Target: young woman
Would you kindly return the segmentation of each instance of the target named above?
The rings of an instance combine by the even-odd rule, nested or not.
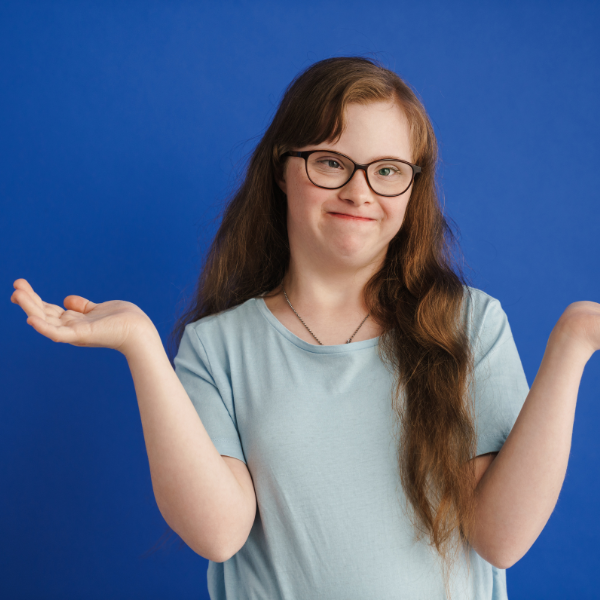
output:
[[[196,298],[174,331],[178,353],[171,363],[155,327],[140,308],[123,300],[96,304],[79,296],[67,296],[64,309],[43,302],[24,279],[17,280],[12,298],[28,315],[27,322],[53,341],[114,348],[126,355],[135,384],[156,499],[165,520],[195,552],[209,559],[208,584],[212,599],[432,599],[449,597],[498,600],[507,597],[505,571],[525,554],[540,533],[553,510],[565,475],[579,383],[587,360],[600,346],[600,304],[580,301],[569,305],[552,331],[538,374],[530,390],[501,302],[468,285],[451,261],[450,232],[436,197],[436,139],[424,108],[410,88],[394,73],[363,57],[338,57],[313,64],[289,85],[271,125],[252,155],[245,180],[229,204],[199,280]]]

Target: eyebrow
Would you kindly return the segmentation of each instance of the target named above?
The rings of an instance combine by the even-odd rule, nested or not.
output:
[[[365,163],[357,163],[360,164],[370,164],[382,160],[395,160],[411,162],[407,159],[403,159],[398,157],[386,156],[381,156]],[[318,151],[331,152],[336,154],[340,154],[349,158],[349,156],[337,151],[326,148],[323,149],[314,149]]]

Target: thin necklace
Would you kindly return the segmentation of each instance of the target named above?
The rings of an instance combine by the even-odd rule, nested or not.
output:
[[[288,304],[302,323],[320,345],[323,345],[321,341],[320,341],[306,324],[291,304],[285,291],[285,289],[283,289],[284,296]],[[368,314],[352,335],[345,343],[350,344],[353,338],[369,316]]]

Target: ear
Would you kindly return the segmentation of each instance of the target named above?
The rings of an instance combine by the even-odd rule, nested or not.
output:
[[[282,166],[281,173],[281,178],[276,178],[276,182],[279,187],[286,196],[287,196],[287,185],[285,180],[288,163],[289,161],[286,159]]]
[[[285,195],[287,195],[287,187],[286,183],[284,179],[277,179],[276,181],[278,185]]]

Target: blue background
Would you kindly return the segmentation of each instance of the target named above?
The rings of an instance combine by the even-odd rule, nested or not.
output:
[[[535,377],[552,327],[571,301],[599,300],[599,94],[600,4],[591,2],[332,2],[20,2],[0,4],[0,255],[5,304],[1,369],[4,393],[0,404],[0,566],[0,596],[7,598],[206,598],[206,560],[176,543],[147,556],[166,528],[155,502],[134,387],[125,358],[119,352],[54,343],[26,325],[23,309],[9,302],[15,279],[26,278],[45,301],[60,305],[68,294],[79,294],[98,303],[116,298],[136,303],[152,318],[165,342],[184,300],[191,294],[204,252],[217,227],[220,209],[247,157],[270,122],[285,87],[298,72],[319,59],[340,55],[368,55],[379,59],[417,88],[430,114],[440,142],[446,213],[456,223],[472,283],[500,300],[507,313],[530,386]],[[510,599],[596,598],[600,530],[598,491],[600,357],[594,355],[586,367],[580,389],[569,468],[556,509],[529,553],[507,572]]]

